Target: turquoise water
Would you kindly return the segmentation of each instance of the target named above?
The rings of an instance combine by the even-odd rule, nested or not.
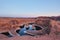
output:
[[[20,35],[23,36],[21,35],[26,35],[27,31],[26,27],[22,28],[21,28],[19,32]],[[30,28],[27,30],[32,30],[32,28],[33,30],[32,25],[27,26]]]

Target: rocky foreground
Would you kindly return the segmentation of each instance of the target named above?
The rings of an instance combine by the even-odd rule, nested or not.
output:
[[[0,40],[60,40],[60,35],[56,35],[52,34],[51,35],[47,35],[37,36],[19,36],[9,37],[11,38],[6,37],[4,38],[0,36]]]

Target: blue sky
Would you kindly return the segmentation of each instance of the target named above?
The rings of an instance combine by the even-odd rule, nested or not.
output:
[[[0,0],[0,16],[3,17],[31,17],[44,16],[55,16],[60,15],[60,0]]]

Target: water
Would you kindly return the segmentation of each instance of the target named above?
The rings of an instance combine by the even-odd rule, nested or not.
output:
[[[21,28],[19,32],[20,36],[25,35],[27,35],[27,31],[26,27],[22,28]],[[27,26],[29,27],[28,30],[32,30],[32,28],[33,30],[32,25]]]

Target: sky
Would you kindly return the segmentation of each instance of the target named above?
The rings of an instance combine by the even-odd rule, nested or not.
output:
[[[60,0],[0,0],[0,17],[31,17],[44,16],[59,16],[60,14]]]

